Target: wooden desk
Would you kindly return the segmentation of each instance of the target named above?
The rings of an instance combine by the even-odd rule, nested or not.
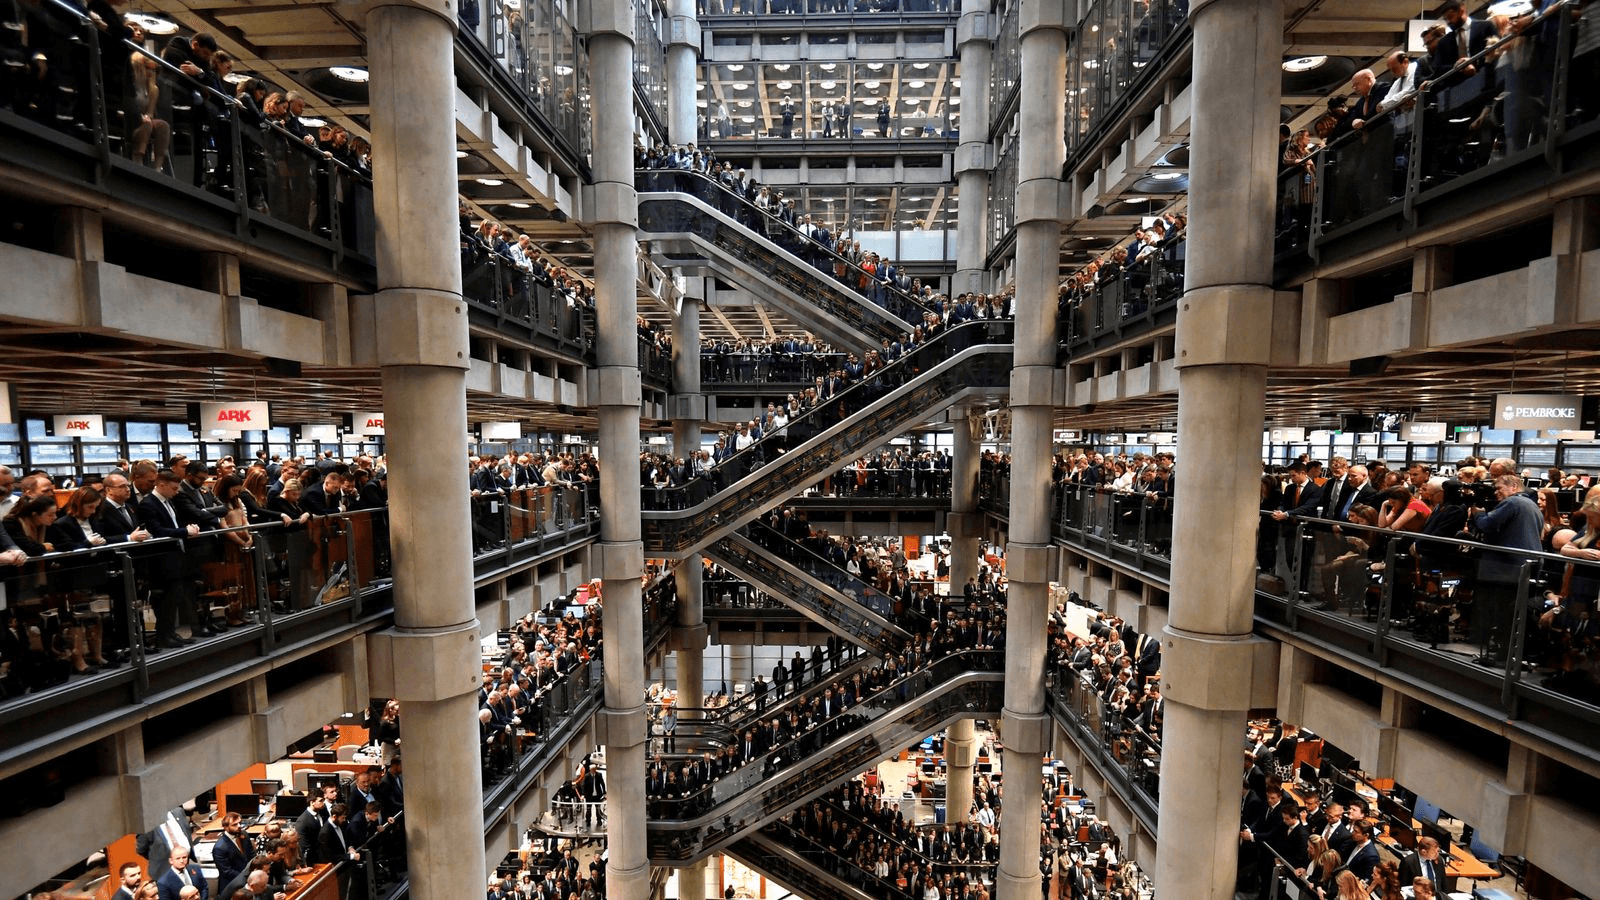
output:
[[[286,900],[339,900],[339,889],[338,880],[332,864],[315,864],[312,874],[304,878],[300,887],[287,894]]]
[[[1452,842],[1450,850],[1450,858],[1446,860],[1446,871],[1448,875],[1476,880],[1497,878],[1502,874],[1477,858],[1468,850]]]

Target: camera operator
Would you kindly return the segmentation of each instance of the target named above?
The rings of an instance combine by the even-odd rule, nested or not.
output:
[[[1496,501],[1489,509],[1481,499],[1474,498],[1474,505],[1469,511],[1469,523],[1484,544],[1516,552],[1481,551],[1472,620],[1473,638],[1485,651],[1475,662],[1496,667],[1504,663],[1518,583],[1522,575],[1526,552],[1541,551],[1542,516],[1535,503],[1524,494],[1522,478],[1513,474],[1504,474],[1493,479]],[[1500,628],[1498,647],[1490,648],[1489,643],[1494,627]]]

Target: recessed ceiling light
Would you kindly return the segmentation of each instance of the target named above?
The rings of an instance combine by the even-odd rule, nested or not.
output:
[[[790,66],[789,64],[778,64],[773,66],[774,70],[781,72],[785,72],[789,70]]]
[[[1328,57],[1323,55],[1305,56],[1283,61],[1281,66],[1284,72],[1297,73],[1310,71],[1320,67],[1327,62]]]
[[[519,201],[515,201],[508,204],[510,207],[518,209],[528,209],[531,205],[528,203]]]
[[[961,97],[957,96],[952,96],[947,102],[951,105],[959,105],[961,102]]]
[[[727,66],[729,72],[740,72],[744,68],[742,64],[735,64]]]
[[[178,24],[168,19],[150,13],[140,12],[124,13],[124,19],[130,23],[139,25],[147,34],[158,35],[168,35],[176,33],[179,29]]]
[[[868,68],[874,71],[881,71],[884,67],[884,63],[869,63]]]
[[[755,120],[753,116],[741,116],[741,121],[746,124],[753,123]]]
[[[466,151],[462,150],[458,150],[456,153],[456,158],[460,159],[467,158],[470,154]]]
[[[913,63],[913,68],[920,70],[927,70],[931,65],[927,62],[919,62],[914,64]]]
[[[791,82],[787,81],[782,81],[777,83],[777,87],[781,90],[790,90],[793,86]]]
[[[733,89],[742,91],[749,87],[749,82],[735,82],[731,84]]]
[[[1087,69],[1094,70],[1100,68],[1100,61],[1097,59],[1090,59],[1083,62],[1083,67]]]
[[[921,101],[920,98],[902,98],[902,102],[908,105],[914,106],[919,105]]]
[[[926,82],[921,80],[915,80],[908,82],[908,87],[915,89],[919,89],[925,86]]]
[[[1162,181],[1169,181],[1183,178],[1185,173],[1177,172],[1158,172],[1156,173],[1151,173],[1150,177],[1155,180]]]
[[[753,105],[753,101],[747,100],[741,100],[737,101],[737,105],[741,108],[749,108]]]
[[[876,90],[880,87],[881,83],[878,81],[869,81],[865,83],[865,87],[869,90]]]
[[[832,81],[821,81],[819,87],[823,90],[833,90],[836,86],[836,82]]]
[[[832,71],[836,68],[836,64],[832,63],[824,63],[819,66],[824,71]]]
[[[555,65],[554,70],[558,76],[564,77],[573,74],[574,70],[571,66],[565,65]]]
[[[500,179],[486,178],[478,178],[477,181],[480,185],[491,187],[500,186],[504,184],[504,181]]]
[[[338,79],[355,83],[367,83],[370,79],[370,74],[366,68],[346,66],[334,66],[329,68],[329,72]]]
[[[956,78],[951,80],[952,88],[961,88],[961,79]]]

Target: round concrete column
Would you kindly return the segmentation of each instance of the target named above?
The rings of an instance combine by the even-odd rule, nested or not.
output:
[[[668,139],[673,144],[684,145],[696,142],[697,85],[699,81],[698,58],[700,31],[694,0],[670,0],[666,55],[668,90]]]
[[[977,746],[974,719],[960,719],[950,726],[946,734],[944,754],[947,771],[947,788],[946,792],[947,822],[954,824],[962,824],[968,821],[973,798],[973,768]]]
[[[1017,207],[1016,344],[1010,391],[1012,414],[1012,464],[1007,572],[1007,639],[1005,691],[1000,733],[1005,745],[1004,773],[1035,773],[1047,746],[1049,722],[1043,711],[1049,579],[1054,553],[1050,543],[1048,494],[1038,487],[1049,482],[1056,349],[1054,321],[1059,262],[1060,174],[1065,155],[1062,92],[1065,82],[1066,4],[1041,4],[1025,8],[1021,42],[1021,132],[1030,137],[1019,145]],[[1034,827],[1017,827],[1016,810],[1011,810],[1011,824],[1000,833],[1001,850],[997,878],[999,900],[1034,900],[1040,893],[1038,834]],[[1022,823],[1033,821],[1024,809]]]
[[[598,724],[607,759],[608,895],[615,900],[648,900],[650,892],[645,816],[645,758],[647,733],[641,583],[643,570],[638,465],[641,390],[636,329],[637,201],[632,179],[633,121],[634,16],[630,0],[596,0],[591,4],[589,47],[593,93],[593,183],[590,207],[594,235],[598,370],[597,374],[601,478],[601,539],[596,549],[604,582],[606,613],[605,703]]]
[[[407,831],[411,893],[421,900],[452,900],[482,891],[485,871],[476,706],[478,624],[474,613],[469,501],[465,483],[451,477],[440,483],[440,464],[462,458],[466,425],[465,377],[468,351],[466,315],[460,296],[455,164],[453,38],[456,19],[453,2],[432,7],[384,2],[366,9],[378,274],[376,351],[382,364],[396,627],[367,639],[372,690],[401,700],[407,723],[406,757],[409,807],[428,826]]]
[[[1222,900],[1234,897],[1240,772],[1239,744],[1254,682],[1252,632],[1254,549],[1267,348],[1257,337],[1273,318],[1272,239],[1282,48],[1282,4],[1273,0],[1208,0],[1193,6],[1193,109],[1204,111],[1192,121],[1186,290],[1177,319],[1176,360],[1179,372],[1178,440],[1183,471],[1204,476],[1177,479],[1169,624],[1163,634],[1164,741],[1160,820],[1187,823],[1181,839],[1161,841],[1154,871],[1158,894]]]
[[[984,291],[989,182],[988,141],[989,119],[989,88],[988,77],[992,49],[989,29],[988,0],[963,0],[957,34],[958,50],[962,73],[974,73],[962,81],[960,143],[957,149],[955,169],[958,175],[958,205],[957,269],[952,287],[951,295]]]

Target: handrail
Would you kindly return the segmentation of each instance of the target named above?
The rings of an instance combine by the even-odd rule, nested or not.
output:
[[[659,166],[654,168],[644,167],[636,168],[636,175],[672,173],[696,177],[720,191],[722,195],[739,204],[742,209],[760,216],[768,227],[780,227],[823,253],[830,263],[830,267],[842,264],[852,273],[887,291],[926,314],[938,314],[936,310],[911,294],[885,281],[875,273],[869,273],[864,267],[838,254],[835,249],[801,233],[798,228],[760,208],[705,172],[696,169]],[[879,304],[860,294],[846,284],[840,283],[842,288],[858,295],[865,301],[881,308]],[[771,234],[765,229],[750,229],[759,234]],[[820,277],[833,278],[829,271]]]
[[[794,434],[808,427],[815,427],[814,433],[820,433],[862,410],[876,399],[867,395],[886,382],[901,378],[897,383],[901,385],[921,372],[918,366],[946,358],[967,347],[990,342],[979,336],[992,324],[1009,323],[1013,320],[976,320],[941,330],[938,334],[905,352],[898,359],[869,375],[865,375],[839,392],[789,420],[784,437],[791,441]],[[708,496],[713,492],[705,490],[707,483],[727,472],[740,472],[733,482],[754,472],[764,463],[757,462],[775,445],[774,434],[763,434],[759,440],[723,459],[710,473],[694,476],[682,485],[673,485],[660,490],[664,493],[684,492],[691,497],[702,491]],[[942,354],[934,354],[946,344],[961,344],[962,340],[968,343],[948,349]],[[816,428],[823,416],[835,414],[835,420]],[[844,408],[851,412],[838,414]],[[680,508],[691,504],[680,503]]]

